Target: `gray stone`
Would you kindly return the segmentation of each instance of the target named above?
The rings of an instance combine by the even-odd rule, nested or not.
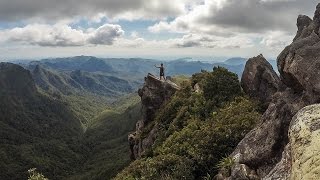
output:
[[[143,87],[137,91],[141,98],[142,108],[142,112],[143,118],[137,122],[136,127],[136,132],[129,134],[128,139],[130,147],[131,155],[131,159],[138,159],[144,154],[146,150],[152,146],[157,136],[158,128],[157,124],[154,125],[148,134],[141,137],[144,128],[155,119],[155,115],[158,110],[165,104],[176,91],[180,89],[179,86],[168,80],[167,81],[163,81],[151,74],[147,74],[149,75],[145,78],[145,82]]]
[[[286,47],[277,58],[278,68],[280,75],[280,80],[284,86],[277,89],[277,92],[272,96],[271,101],[256,127],[245,136],[245,137],[238,145],[230,156],[236,159],[236,163],[235,168],[242,164],[255,171],[259,178],[264,179],[320,179],[320,173],[317,162],[320,161],[314,153],[319,154],[318,139],[313,139],[319,134],[320,122],[319,118],[309,118],[320,113],[318,110],[310,109],[300,110],[309,105],[320,102],[320,39],[319,35],[320,19],[320,3],[312,20],[306,16],[299,16],[297,21],[298,31],[296,36],[292,44]],[[263,57],[255,57],[260,63],[251,62],[247,67],[245,76],[242,83],[245,91],[249,93],[249,95],[263,99],[270,99],[268,95],[262,96],[258,94],[259,83],[255,82],[253,77],[264,71],[258,70],[257,64],[263,64]],[[312,159],[315,165],[311,164],[308,158]],[[230,176],[234,179],[235,174]],[[262,67],[268,67],[267,64]],[[232,169],[233,172],[238,169]],[[263,79],[265,77],[259,76]]]
[[[253,58],[249,59],[246,64],[245,67],[241,80],[241,85],[245,93],[249,95],[251,97],[256,99],[260,101],[265,109],[267,108],[272,99],[272,97],[280,88],[282,83],[281,83],[280,79],[276,73],[273,69],[271,64],[261,55],[258,56]]]

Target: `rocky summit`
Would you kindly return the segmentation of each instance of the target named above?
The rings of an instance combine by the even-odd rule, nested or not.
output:
[[[147,126],[154,121],[155,115],[157,111],[164,105],[177,90],[179,90],[179,86],[169,80],[163,81],[151,74],[148,74],[145,78],[145,82],[143,88],[139,89],[138,93],[141,98],[143,118],[137,122],[136,127],[136,131],[128,136],[130,146],[131,156],[132,159],[137,159],[141,157],[144,153],[146,149],[150,148],[154,142],[157,136],[158,127],[156,124],[146,137],[141,137],[142,130]]]
[[[319,159],[318,147],[317,143],[319,134],[318,131],[320,122],[318,117],[319,111],[319,105],[307,106],[314,104],[319,103],[320,97],[320,39],[319,35],[320,19],[320,3],[316,9],[313,20],[306,15],[300,15],[297,20],[298,32],[291,45],[287,46],[277,58],[277,64],[280,74],[279,78],[275,72],[261,55],[251,59],[247,63],[243,75],[241,84],[245,92],[267,105],[267,109],[262,116],[258,125],[251,131],[246,136],[238,145],[231,155],[235,162],[231,169],[230,173],[225,174],[221,171],[217,177],[221,179],[319,179],[319,169],[317,163]]]

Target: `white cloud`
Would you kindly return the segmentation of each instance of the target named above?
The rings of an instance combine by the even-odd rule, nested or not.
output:
[[[215,1],[211,0],[204,0],[202,4],[197,4],[181,15],[170,21],[163,20],[149,27],[148,30],[153,33],[163,33],[165,32],[186,34],[182,38],[178,38],[170,41],[175,41],[174,45],[177,47],[197,47],[204,48],[242,49],[257,46],[257,49],[264,48],[264,51],[271,51],[278,52],[291,42],[296,30],[296,19],[299,14],[312,14],[315,8],[317,2],[313,0],[307,2],[300,0],[219,0]]]
[[[124,32],[119,25],[106,24],[93,31],[89,36],[88,42],[92,44],[97,44],[112,45],[115,39],[123,35],[124,33]]]
[[[270,31],[272,32],[267,32],[264,36],[264,37],[261,42],[261,44],[262,44],[269,48],[274,49],[280,50],[284,48],[285,46],[289,45],[292,40],[293,37],[287,33],[282,31]]]
[[[177,42],[173,46],[180,47],[192,47],[213,48],[230,48],[228,49],[237,48],[246,48],[250,47],[254,45],[252,41],[251,41],[249,37],[241,36],[241,35],[228,38],[221,37],[219,36],[209,35],[189,34],[184,36],[180,39],[176,39],[173,41]]]
[[[21,21],[28,26],[12,29],[0,30],[0,41],[10,44],[27,45],[38,45],[38,48],[48,49],[61,46],[60,50],[74,52],[70,49],[89,49],[93,52],[95,48],[103,53],[108,49],[112,54],[112,50],[131,49],[140,53],[159,53],[176,51],[181,55],[185,53],[205,53],[212,52],[228,55],[234,52],[253,55],[266,51],[276,56],[279,51],[289,44],[296,30],[295,23],[298,14],[312,15],[316,5],[316,0],[305,1],[301,0],[90,0],[77,0],[76,4],[74,0],[22,0],[0,1],[0,22],[12,22]],[[122,23],[117,20],[156,20],[154,25],[149,27],[150,34],[144,34],[144,30],[134,29],[135,26],[128,28],[129,36],[123,36],[124,30],[116,23]],[[107,24],[97,28],[70,27],[66,24],[75,24],[80,27],[83,20],[90,26],[100,24],[106,21],[114,24]],[[192,48],[197,51],[184,51],[183,48]],[[99,44],[111,46],[104,49]],[[171,33],[179,33],[171,36]],[[137,21],[132,23],[141,23]]]
[[[294,33],[295,29],[295,22],[298,15],[302,13],[307,14],[312,14],[317,3],[315,0],[311,0],[307,2],[300,0],[220,0],[204,0],[204,3],[195,6],[185,13],[177,17],[173,20],[169,22],[164,20],[157,23],[149,28],[149,31],[156,33],[165,31],[183,33],[187,32],[190,33],[204,33],[224,36],[232,34],[243,33],[263,33],[269,31],[286,31]]]
[[[46,24],[32,24],[24,27],[5,30],[0,31],[0,39],[4,42],[12,42],[17,43],[44,46],[82,46],[92,44],[96,45],[100,44],[105,45],[112,45],[115,40],[119,37],[123,35],[124,32],[119,25],[107,24],[103,25],[96,29],[88,29],[85,31],[77,29],[74,29],[67,25],[63,24],[48,25]]]
[[[123,0],[76,0],[78,1],[70,0],[8,0],[2,0],[0,3],[0,21],[21,21],[33,19],[37,20],[42,19],[46,21],[66,19],[73,19],[77,17],[85,17],[97,21],[105,16],[111,19],[126,19],[130,20],[139,19],[164,19],[168,17],[174,17],[180,14],[184,13],[187,4],[191,4],[201,0]]]
[[[198,48],[203,49],[222,48],[235,49],[252,47],[254,44],[250,37],[242,36],[241,35],[228,38],[221,37],[212,35],[198,34],[190,34],[184,35],[180,38],[172,38],[164,40],[146,40],[136,34],[129,39],[121,38],[113,45],[119,47],[143,48],[144,49],[156,48],[159,49],[164,48],[162,49],[173,48]]]

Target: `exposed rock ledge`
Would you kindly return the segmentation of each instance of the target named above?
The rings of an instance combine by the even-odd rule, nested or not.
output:
[[[138,93],[141,98],[143,119],[137,122],[136,127],[136,132],[129,134],[128,139],[130,147],[131,153],[131,159],[138,159],[144,154],[145,150],[152,146],[156,138],[157,133],[158,129],[156,125],[153,127],[146,137],[141,137],[142,129],[145,127],[155,119],[155,114],[157,110],[161,108],[170,98],[176,91],[181,88],[169,80],[161,80],[157,77],[149,73],[145,78],[145,82],[143,88],[139,89]]]

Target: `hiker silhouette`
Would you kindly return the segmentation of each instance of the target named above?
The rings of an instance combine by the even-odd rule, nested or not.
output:
[[[162,66],[159,66],[155,65],[155,67],[160,69],[160,80],[165,80],[164,75],[165,77],[164,72],[164,67],[162,62],[161,65]]]

